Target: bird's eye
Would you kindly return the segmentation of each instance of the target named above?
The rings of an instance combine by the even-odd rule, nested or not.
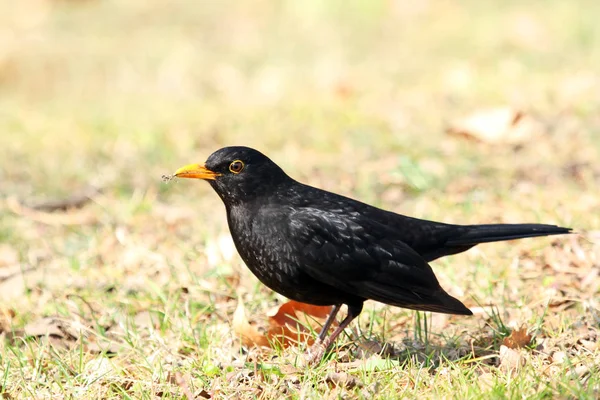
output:
[[[232,173],[237,174],[241,172],[244,168],[244,163],[240,160],[235,160],[229,165],[229,169]]]

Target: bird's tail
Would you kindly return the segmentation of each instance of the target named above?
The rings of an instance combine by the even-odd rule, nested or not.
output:
[[[446,246],[472,246],[481,243],[518,239],[571,233],[572,229],[553,225],[539,224],[486,224],[484,225],[474,225],[464,226],[464,233],[447,241]]]

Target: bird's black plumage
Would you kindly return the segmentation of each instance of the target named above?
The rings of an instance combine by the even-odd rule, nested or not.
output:
[[[300,183],[291,178],[269,158],[254,149],[243,147],[227,147],[214,152],[203,165],[190,165],[177,171],[174,176],[206,179],[224,202],[230,231],[239,254],[254,274],[271,289],[293,300],[318,305],[335,305],[335,314],[342,303],[349,306],[349,315],[340,326],[345,326],[361,311],[363,302],[368,299],[405,308],[454,314],[471,315],[470,310],[442,289],[427,261],[464,251],[479,243],[569,233],[570,229],[552,225],[530,224],[455,225],[412,218],[380,209],[352,199]]]

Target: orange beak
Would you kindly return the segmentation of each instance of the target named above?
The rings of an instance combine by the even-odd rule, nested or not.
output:
[[[180,178],[191,178],[207,180],[214,180],[222,174],[217,173],[208,169],[202,164],[190,164],[176,170],[173,176]]]

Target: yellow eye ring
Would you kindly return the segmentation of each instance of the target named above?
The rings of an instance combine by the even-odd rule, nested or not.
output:
[[[235,174],[239,174],[244,168],[245,165],[244,164],[241,160],[234,160],[229,166],[229,171]]]

